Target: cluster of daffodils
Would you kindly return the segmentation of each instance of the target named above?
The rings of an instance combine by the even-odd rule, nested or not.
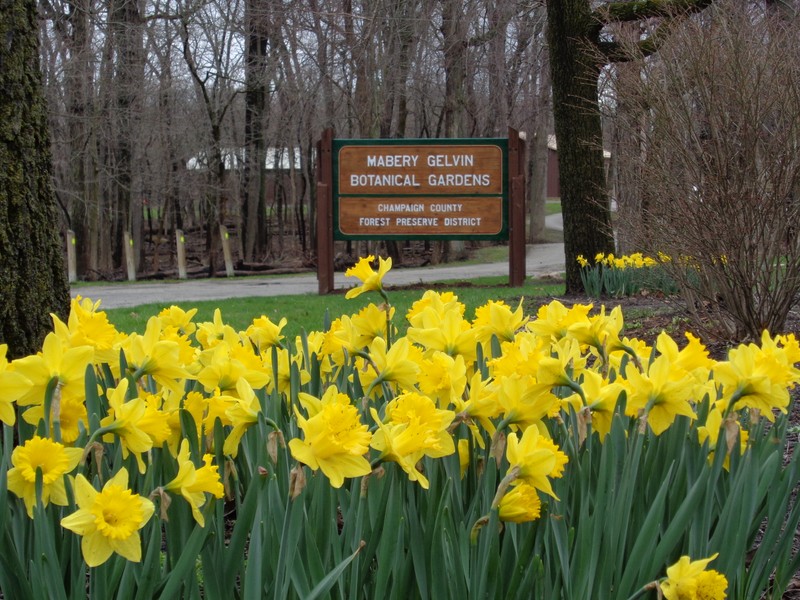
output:
[[[144,334],[119,332],[91,300],[76,298],[67,324],[53,316],[55,326],[38,354],[8,362],[5,347],[0,346],[0,419],[9,426],[21,417],[19,444],[13,449],[7,488],[20,499],[31,518],[52,504],[66,508],[60,525],[82,537],[83,558],[90,567],[104,563],[114,552],[133,562],[141,559],[140,529],[156,514],[167,520],[176,501],[187,503],[201,528],[209,506],[228,492],[238,453],[259,422],[275,432],[269,443],[286,442],[298,483],[308,475],[324,476],[334,488],[394,465],[415,485],[428,489],[427,462],[457,454],[464,472],[474,462],[493,460],[505,470],[492,506],[502,521],[519,523],[538,519],[547,498],[558,499],[552,482],[569,474],[570,456],[554,439],[554,432],[576,421],[575,444],[582,445],[590,435],[605,441],[615,419],[626,418],[632,430],[661,435],[680,419],[701,422],[695,443],[706,449],[712,461],[721,435],[728,455],[748,452],[748,429],[762,417],[771,421],[789,407],[789,389],[800,380],[800,345],[793,335],[771,337],[766,331],[759,343],[732,348],[726,361],[713,360],[698,338],[688,335],[683,347],[663,332],[652,346],[624,336],[621,309],[592,311],[592,305],[566,306],[555,300],[530,315],[503,302],[489,301],[470,318],[455,294],[426,291],[401,320],[386,301],[334,319],[329,328],[289,341],[281,334],[286,322],[259,316],[242,332],[226,324],[217,310],[211,322],[194,322],[195,311],[172,306],[149,320]],[[382,260],[376,272],[368,256],[346,273],[362,281],[347,297],[374,291],[385,297],[382,281],[392,262]],[[682,582],[671,578],[662,588],[666,598],[681,598]]]
[[[654,267],[658,265],[659,261],[651,257],[646,256],[639,252],[626,255],[616,256],[612,253],[607,254],[603,253],[598,253],[594,258],[594,264],[618,269],[637,268],[635,269]],[[591,267],[590,263],[584,256],[578,255],[577,260],[581,267]]]
[[[670,257],[661,253],[655,259],[638,252],[626,255],[618,256],[611,254],[597,253],[593,263],[580,254],[576,259],[581,268],[581,276],[585,291],[591,297],[599,298],[602,294],[612,297],[619,297],[631,295],[645,289],[667,293],[674,293],[677,289],[674,282],[660,267],[671,262]]]

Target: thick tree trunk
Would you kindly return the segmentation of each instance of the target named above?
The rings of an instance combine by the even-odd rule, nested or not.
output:
[[[553,94],[555,131],[558,145],[560,171],[559,175],[564,229],[567,293],[580,293],[583,289],[577,255],[591,258],[600,252],[613,252],[613,240],[605,179],[602,148],[603,141],[597,89],[600,68],[585,33],[591,30],[591,13],[589,0],[547,0],[548,36]]]
[[[267,253],[266,214],[265,204],[266,182],[264,166],[266,152],[264,134],[264,125],[267,93],[266,60],[268,41],[266,29],[268,4],[248,0],[245,6],[245,18],[247,30],[247,50],[245,66],[246,87],[245,98],[245,160],[242,185],[242,209],[243,259],[252,262],[264,259]]]
[[[9,344],[9,357],[18,357],[36,352],[47,332],[52,330],[51,311],[66,319],[70,301],[61,242],[56,222],[55,199],[52,187],[50,145],[45,104],[42,92],[39,65],[37,8],[35,0],[4,2],[0,9],[0,67],[0,165],[0,302],[0,343]]]

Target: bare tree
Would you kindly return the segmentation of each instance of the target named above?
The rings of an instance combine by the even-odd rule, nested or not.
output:
[[[198,152],[199,165],[207,175],[206,195],[201,204],[205,227],[209,274],[213,276],[217,270],[217,254],[221,244],[219,226],[224,223],[229,201],[227,176],[239,165],[240,157],[237,145],[229,142],[233,141],[224,128],[225,121],[234,101],[240,93],[242,80],[241,63],[243,55],[242,40],[236,34],[232,24],[239,21],[240,2],[209,2],[198,7],[183,4],[178,7],[180,17],[176,23],[182,46],[182,51],[186,66],[194,83],[195,91],[206,122],[206,147]],[[230,190],[235,190],[239,187],[231,185]]]
[[[560,170],[559,177],[563,212],[567,292],[577,292],[583,290],[577,256],[593,256],[599,252],[609,253],[614,250],[603,158],[603,138],[599,106],[598,85],[603,66],[611,62],[628,58],[613,35],[613,27],[618,23],[660,21],[655,28],[647,27],[639,44],[642,53],[653,53],[667,36],[677,16],[702,11],[714,0],[644,0],[637,2],[611,1],[597,4],[587,0],[547,0],[548,40],[553,91],[555,134],[557,138]]]
[[[759,336],[762,330],[780,331],[800,289],[800,201],[800,156],[797,151],[800,122],[800,55],[796,46],[797,26],[775,20],[745,3],[721,1],[716,11],[681,28],[661,51],[661,60],[645,61],[635,86],[631,78],[619,94],[638,107],[640,118],[619,124],[635,137],[638,150],[625,158],[624,165],[635,172],[635,192],[641,204],[638,211],[628,212],[628,230],[641,248],[671,256],[668,266],[690,298],[689,307],[701,327],[711,316],[715,334],[738,338]]]

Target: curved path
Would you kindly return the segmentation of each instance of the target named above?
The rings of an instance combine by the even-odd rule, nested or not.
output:
[[[318,282],[315,272],[310,274],[207,279],[109,284],[89,284],[74,286],[71,291],[73,297],[79,295],[101,301],[101,309],[129,307],[150,303],[174,302],[178,304],[195,301],[248,297],[313,294],[318,294]],[[469,279],[486,276],[509,275],[509,266],[507,262],[460,265],[456,263],[433,267],[415,268],[394,268],[384,282],[388,285],[405,285],[447,280]],[[564,272],[564,243],[527,245],[526,272],[529,277],[537,277]],[[341,272],[335,272],[333,286],[337,289],[346,289],[358,284],[355,278],[348,278]],[[547,227],[561,230],[561,214],[547,216]]]

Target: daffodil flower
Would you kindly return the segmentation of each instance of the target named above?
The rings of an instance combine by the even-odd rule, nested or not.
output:
[[[61,520],[61,526],[81,536],[81,548],[84,559],[89,567],[95,567],[105,563],[114,552],[132,562],[140,562],[142,553],[139,531],[147,523],[154,511],[154,505],[150,500],[132,492],[128,487],[128,471],[122,467],[104,486],[99,493],[81,473],[77,476],[75,482],[75,496],[78,510]]]
[[[188,440],[183,439],[177,458],[179,467],[178,473],[174,479],[164,486],[164,490],[178,492],[188,502],[191,508],[193,517],[200,526],[204,527],[204,517],[200,509],[206,502],[206,494],[210,494],[216,498],[222,498],[224,494],[224,488],[220,478],[217,466],[210,464],[213,458],[209,453],[203,456],[203,466],[198,468],[191,460]]]
[[[507,441],[506,456],[509,463],[509,472],[516,471],[516,478],[557,499],[548,478],[560,478],[563,474],[564,467],[569,459],[553,441],[540,434],[537,427],[531,426],[526,429],[520,438],[514,433],[509,434]]]
[[[136,459],[138,467],[140,473],[144,473],[146,469],[142,456],[153,447],[153,440],[142,428],[148,407],[142,398],[136,398],[126,401],[128,389],[128,379],[122,379],[117,387],[108,390],[109,414],[100,421],[100,425],[104,434],[103,440],[107,442],[113,441],[114,437],[119,439],[122,451],[123,459],[132,453]]]
[[[362,284],[349,290],[345,295],[346,299],[354,298],[368,291],[376,291],[383,292],[383,279],[386,274],[392,268],[392,261],[391,257],[386,259],[379,257],[379,266],[377,271],[373,270],[370,264],[375,258],[372,254],[368,256],[360,258],[356,265],[346,270],[345,275],[348,277],[356,277],[361,280]]]
[[[541,511],[541,502],[536,488],[523,482],[518,482],[518,485],[513,486],[510,490],[505,493],[498,506],[498,512],[500,520],[508,522],[520,523],[533,521],[539,518]]]
[[[11,460],[13,466],[7,473],[8,489],[23,499],[29,517],[33,517],[33,510],[36,504],[36,470],[42,470],[42,505],[47,506],[49,502],[65,507],[68,503],[63,477],[74,470],[80,461],[83,452],[82,448],[70,448],[48,438],[35,436],[13,449]]]
[[[714,570],[706,570],[708,563],[715,559],[719,554],[715,554],[708,558],[692,561],[689,556],[681,556],[678,562],[666,569],[667,579],[659,584],[662,592],[666,600],[721,600],[726,598],[727,580],[725,576]]]
[[[314,470],[320,469],[328,478],[332,486],[338,488],[342,486],[344,479],[366,475],[372,471],[369,461],[365,458],[372,437],[367,426],[360,421],[358,411],[346,394],[340,393],[335,386],[330,386],[320,401],[307,394],[301,394],[301,402],[308,412],[308,418],[304,417],[299,410],[295,409],[298,425],[303,432],[303,440],[297,439],[290,440],[288,445],[293,457]]]
[[[0,420],[8,425],[14,425],[16,421],[16,413],[13,404],[17,399],[25,395],[32,386],[32,382],[24,376],[9,368],[10,363],[6,360],[7,348],[7,344],[0,344]]]

